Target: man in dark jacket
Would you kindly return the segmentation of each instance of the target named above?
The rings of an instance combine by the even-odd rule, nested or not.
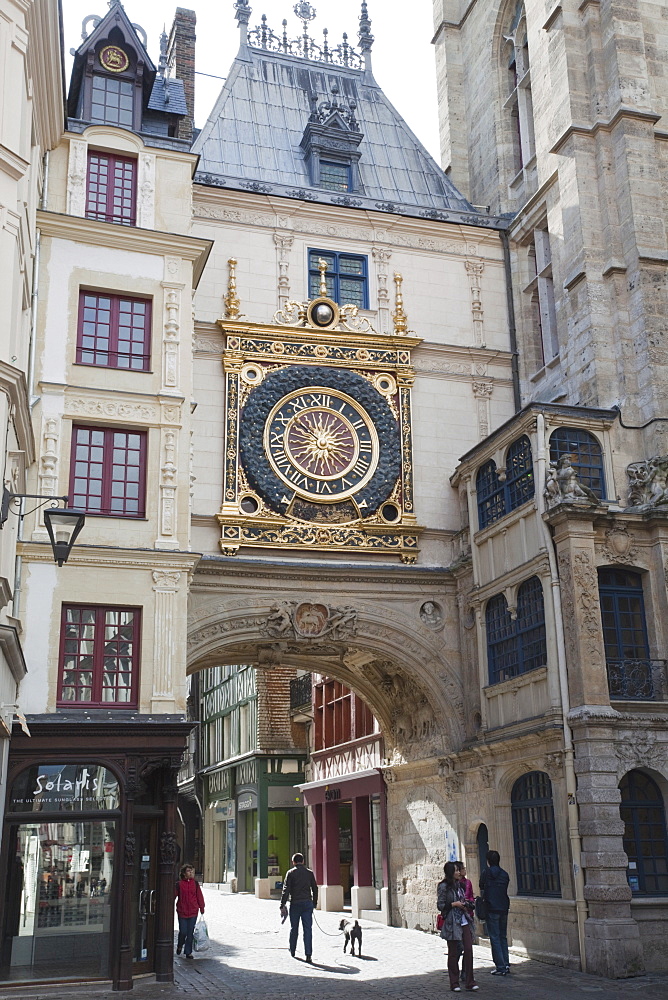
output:
[[[509,874],[499,866],[500,856],[497,851],[491,850],[486,854],[487,868],[482,872],[479,885],[487,904],[488,912],[486,924],[491,946],[493,960],[496,966],[491,975],[506,976],[510,971],[507,936],[507,924],[510,901],[508,896]]]
[[[294,958],[299,932],[299,923],[301,918],[302,924],[306,962],[312,964],[312,915],[318,899],[318,886],[312,871],[305,866],[302,853],[295,853],[292,858],[293,866],[285,876],[280,904],[282,912],[290,899],[290,908],[289,912],[291,927],[289,942],[290,952]]]

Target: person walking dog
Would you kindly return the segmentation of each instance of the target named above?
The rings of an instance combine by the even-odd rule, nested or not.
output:
[[[479,885],[487,905],[488,915],[485,921],[492,950],[492,957],[496,967],[490,974],[500,976],[508,975],[510,971],[507,932],[508,912],[511,905],[508,894],[509,874],[500,867],[500,853],[491,849],[486,855],[487,867],[481,874]]]
[[[318,901],[318,886],[312,871],[305,866],[304,857],[301,853],[295,853],[292,858],[293,867],[286,873],[280,903],[282,914],[285,910],[286,904],[290,900],[289,914],[291,927],[289,939],[290,954],[295,958],[300,919],[302,926],[306,962],[312,965],[312,925],[313,911]]]
[[[179,930],[176,954],[180,955],[184,949],[186,959],[193,959],[193,935],[197,919],[198,913],[204,913],[205,905],[201,889],[195,878],[195,872],[193,866],[185,865],[180,868],[179,879],[175,887],[176,908],[179,926]]]

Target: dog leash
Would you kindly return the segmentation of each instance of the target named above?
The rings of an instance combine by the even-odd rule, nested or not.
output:
[[[319,924],[315,916],[315,911],[312,918],[316,924],[316,925],[321,932],[327,936],[331,936],[335,937],[344,935],[344,931],[339,931],[333,934],[330,932],[326,932]]]

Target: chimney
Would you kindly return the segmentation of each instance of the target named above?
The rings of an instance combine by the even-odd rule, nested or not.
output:
[[[178,129],[178,137],[192,141],[194,122],[195,70],[196,15],[195,11],[178,7],[176,11],[169,38],[167,58],[170,76],[183,80],[188,114],[180,121]]]

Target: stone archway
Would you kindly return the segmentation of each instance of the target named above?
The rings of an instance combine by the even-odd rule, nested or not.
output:
[[[281,663],[319,672],[341,681],[362,697],[380,722],[389,758],[394,764],[428,758],[439,758],[460,748],[463,732],[461,681],[445,657],[442,639],[404,613],[377,603],[355,601],[355,605],[333,604],[316,594],[291,595],[292,600],[277,600],[274,592],[204,601],[192,608],[188,641],[188,673],[193,673],[213,665],[251,663],[265,670]]]

